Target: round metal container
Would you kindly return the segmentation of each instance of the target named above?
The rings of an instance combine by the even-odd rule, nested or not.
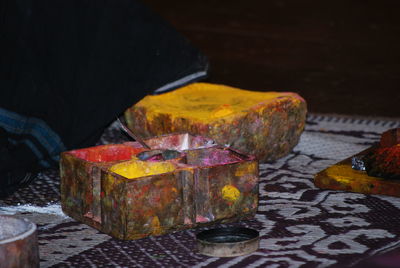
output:
[[[37,228],[35,224],[25,219],[20,219],[10,216],[0,215],[0,267],[4,268],[19,267],[17,268],[39,267],[39,255],[37,235]]]
[[[209,256],[218,257],[229,257],[245,255],[257,250],[259,247],[259,232],[253,229],[238,227],[230,227],[228,228],[220,228],[207,230],[200,233],[196,235],[197,241],[197,248],[199,253]]]

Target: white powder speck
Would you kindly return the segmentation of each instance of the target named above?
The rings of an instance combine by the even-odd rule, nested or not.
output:
[[[27,204],[23,205],[11,206],[6,206],[0,207],[0,215],[13,215],[21,213],[33,213],[48,214],[55,215],[63,217],[67,217],[63,212],[61,208],[61,205],[57,203],[58,204],[50,204],[47,206],[43,207]]]

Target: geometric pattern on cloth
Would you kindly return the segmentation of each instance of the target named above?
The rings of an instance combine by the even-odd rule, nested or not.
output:
[[[195,242],[195,233],[208,228],[200,228],[175,232],[170,234],[131,241],[123,241],[112,238],[88,226],[75,221],[60,212],[59,195],[59,175],[56,169],[43,172],[33,184],[16,192],[13,196],[0,201],[0,212],[26,218],[38,224],[41,267],[329,267],[348,267],[366,259],[400,247],[400,198],[378,195],[368,195],[339,191],[317,189],[313,183],[313,175],[325,168],[366,148],[378,140],[382,132],[391,128],[400,127],[400,121],[395,119],[357,118],[349,116],[309,114],[307,118],[306,126],[299,143],[289,155],[274,162],[260,164],[260,197],[257,215],[254,219],[230,224],[222,224],[214,226],[241,226],[257,229],[260,233],[260,249],[251,254],[238,257],[220,258],[208,257],[196,253]],[[128,140],[114,122],[104,133],[98,144],[117,143]],[[35,209],[20,209],[28,203]]]

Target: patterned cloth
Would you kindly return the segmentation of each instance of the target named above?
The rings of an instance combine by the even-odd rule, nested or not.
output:
[[[59,176],[57,170],[50,170],[41,174],[36,182],[29,187],[20,190],[11,197],[0,202],[0,213],[13,214],[30,219],[38,224],[41,267],[306,267],[349,266],[400,247],[400,198],[317,189],[313,183],[313,175],[325,168],[366,148],[379,139],[380,133],[391,128],[400,127],[400,120],[358,118],[343,116],[309,115],[305,131],[302,135],[299,143],[289,155],[275,162],[260,165],[260,198],[258,212],[255,219],[221,226],[243,226],[259,230],[261,238],[259,250],[249,255],[237,257],[223,258],[206,257],[195,252],[195,234],[204,228],[176,232],[171,234],[132,241],[120,241],[101,233],[62,214],[59,205]],[[99,143],[118,143],[126,139],[114,123],[105,132]],[[28,208],[25,204],[32,204]]]

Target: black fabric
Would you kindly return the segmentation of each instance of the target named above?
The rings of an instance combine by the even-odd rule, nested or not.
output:
[[[68,149],[88,146],[93,144],[102,132],[104,127],[127,108],[155,89],[192,73],[205,70],[207,66],[207,59],[175,30],[139,2],[131,0],[3,0],[0,3],[0,54],[0,107],[28,116],[33,116],[44,120],[61,138]]]
[[[37,163],[38,159],[28,147],[21,143],[13,144],[9,142],[9,138],[13,136],[0,127],[0,198],[4,198],[10,195],[20,188],[28,185],[36,179],[39,168]]]

